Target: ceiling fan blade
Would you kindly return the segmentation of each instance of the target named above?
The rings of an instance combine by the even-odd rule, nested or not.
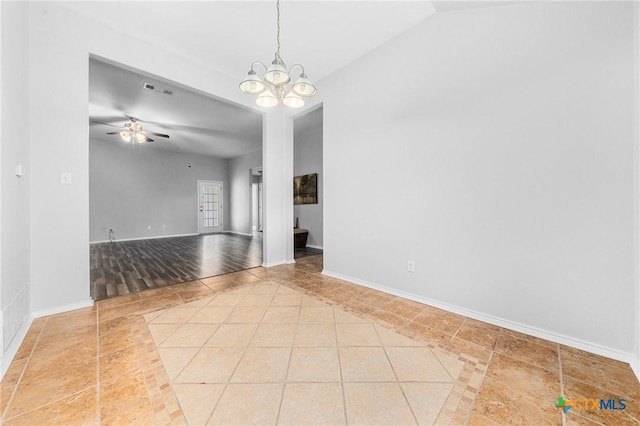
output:
[[[152,142],[155,140],[148,138],[150,137],[146,137],[145,135],[145,142]]]
[[[109,135],[118,135],[122,132],[117,131],[119,132],[109,132],[105,134]]]
[[[141,132],[146,135],[152,135],[165,138],[169,138],[170,136],[166,134],[163,134],[154,132],[146,131]]]
[[[119,126],[107,123],[97,121],[93,121],[92,119],[91,123],[97,124],[108,125],[106,126],[116,127],[120,128],[122,126]]]

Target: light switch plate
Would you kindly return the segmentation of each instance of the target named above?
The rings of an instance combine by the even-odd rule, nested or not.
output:
[[[15,173],[17,177],[21,177],[25,176],[25,169],[23,165],[17,165],[15,169]]]

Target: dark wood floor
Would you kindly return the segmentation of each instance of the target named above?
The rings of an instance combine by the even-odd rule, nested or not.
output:
[[[262,264],[262,238],[260,233],[250,237],[230,234],[205,235],[91,244],[90,248],[91,266],[91,296],[95,301],[165,286],[257,267]],[[308,247],[295,250],[294,257],[299,258],[322,254],[322,250]]]
[[[319,254],[323,254],[323,250],[309,247],[305,247],[303,248],[296,248],[294,254],[294,258],[296,259],[308,256],[318,255]]]
[[[214,234],[212,235],[192,236],[93,244],[90,245],[91,268],[91,295],[94,300],[99,300],[165,286],[256,267],[262,265],[262,240],[260,236],[249,237],[231,234]]]

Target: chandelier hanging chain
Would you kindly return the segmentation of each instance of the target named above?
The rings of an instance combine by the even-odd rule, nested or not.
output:
[[[280,56],[280,4],[279,0],[277,0],[276,4],[277,14],[277,50],[275,55],[277,59],[280,63],[284,63],[283,62]]]

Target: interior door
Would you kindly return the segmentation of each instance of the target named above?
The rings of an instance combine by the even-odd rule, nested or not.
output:
[[[223,228],[223,186],[222,182],[198,180],[199,207],[199,225],[198,230],[200,234],[222,232]]]

